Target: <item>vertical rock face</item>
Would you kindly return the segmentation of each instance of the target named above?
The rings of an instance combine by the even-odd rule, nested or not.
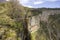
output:
[[[39,27],[40,26],[39,23],[40,20],[38,15],[36,16],[32,16],[29,20],[28,28],[30,32],[34,32],[37,31],[37,30]]]

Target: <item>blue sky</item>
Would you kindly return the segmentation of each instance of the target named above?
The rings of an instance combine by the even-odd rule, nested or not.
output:
[[[23,6],[31,8],[40,8],[44,7],[49,8],[60,8],[60,0],[20,0],[20,2]]]

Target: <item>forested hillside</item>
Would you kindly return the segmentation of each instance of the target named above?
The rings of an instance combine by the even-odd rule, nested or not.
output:
[[[25,12],[24,8],[15,2],[11,1],[13,2],[8,2],[0,3],[0,40],[21,40],[23,38],[20,38],[24,35],[23,32],[24,28],[23,30],[23,20]]]

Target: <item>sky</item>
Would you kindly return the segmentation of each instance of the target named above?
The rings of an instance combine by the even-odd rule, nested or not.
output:
[[[47,8],[60,8],[60,0],[19,0],[20,4],[26,7],[33,8],[44,8],[42,7]]]

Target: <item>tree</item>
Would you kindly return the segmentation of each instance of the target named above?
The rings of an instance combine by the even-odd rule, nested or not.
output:
[[[13,0],[14,1],[10,0],[11,2],[10,3],[11,3],[11,7],[10,8],[11,8],[10,12],[9,12],[10,14],[8,14],[12,19],[15,19],[18,24],[20,22],[22,23],[22,26],[23,26],[22,34],[21,35],[22,35],[22,37],[21,36],[22,40],[30,40],[30,33],[28,31],[27,17],[28,17],[28,13],[29,12],[27,8],[25,9],[25,8],[17,4],[17,2],[16,2],[17,0],[15,1]],[[20,33],[20,31],[19,31],[20,29],[18,28],[18,37]],[[27,10],[26,9],[27,9]]]

